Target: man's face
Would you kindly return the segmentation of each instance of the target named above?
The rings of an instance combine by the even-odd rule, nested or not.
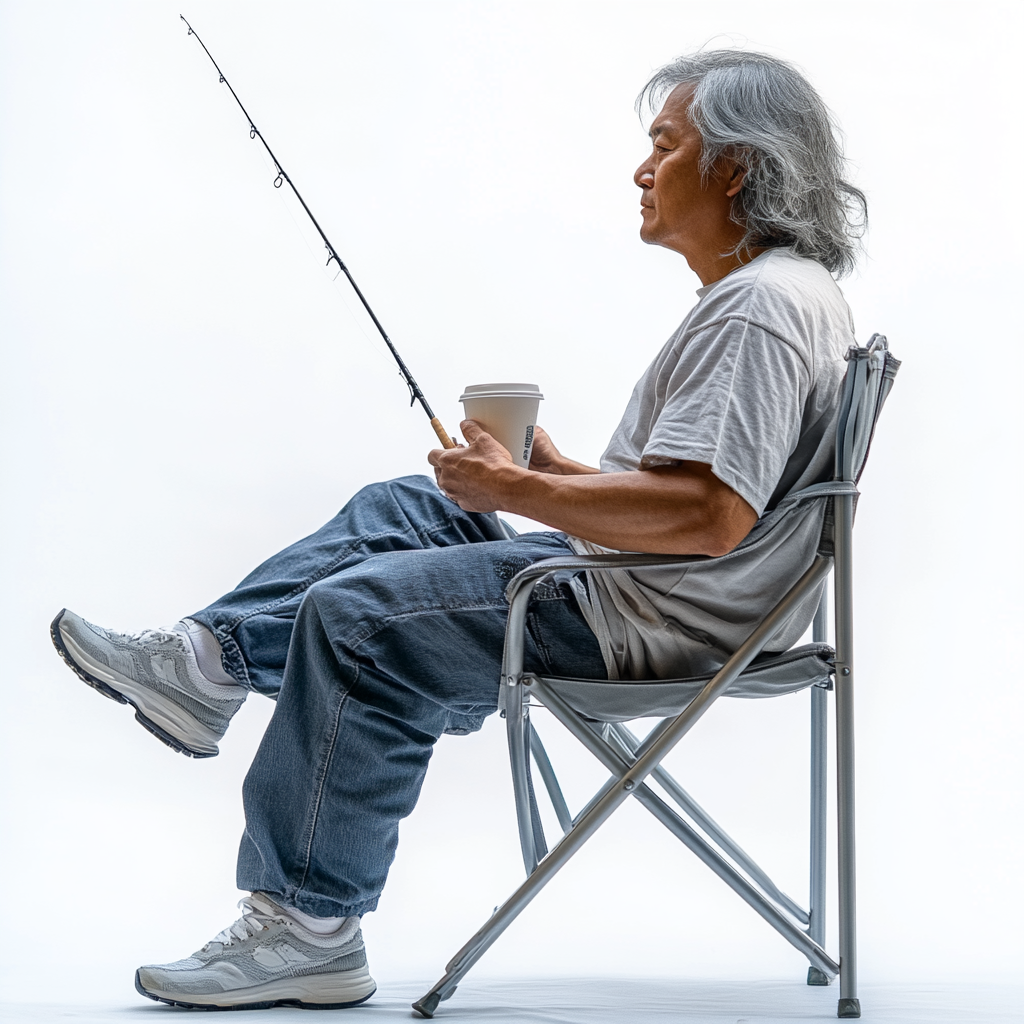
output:
[[[727,194],[727,184],[713,171],[708,182],[702,183],[698,164],[702,148],[701,136],[686,114],[695,87],[689,83],[675,87],[649,129],[653,145],[651,154],[635,172],[634,181],[642,189],[641,206],[643,221],[640,234],[643,241],[673,249],[688,257],[717,235],[728,218],[731,199]]]

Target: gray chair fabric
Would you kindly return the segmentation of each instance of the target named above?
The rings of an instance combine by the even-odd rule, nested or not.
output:
[[[558,693],[575,712],[592,721],[621,722],[650,717],[670,718],[684,710],[714,676],[714,671],[684,679],[647,681],[620,680],[615,682],[561,677],[539,677],[552,690]],[[780,655],[761,655],[724,691],[723,696],[746,698],[767,698],[796,692],[812,685],[829,687],[834,666],[835,649],[824,643],[813,643],[794,648]],[[538,677],[526,675],[524,682]]]

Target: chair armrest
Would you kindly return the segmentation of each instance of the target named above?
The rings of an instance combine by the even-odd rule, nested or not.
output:
[[[552,573],[563,569],[596,571],[642,567],[655,567],[689,563],[708,560],[710,556],[700,555],[682,555],[678,556],[636,553],[610,553],[601,555],[595,554],[553,557],[537,561],[515,575],[506,588],[506,597],[511,604],[524,585],[530,583],[529,591],[543,578]]]
[[[610,553],[601,555],[558,556],[540,560],[515,575],[506,588],[509,610],[506,628],[498,706],[503,714],[510,705],[506,703],[508,687],[517,686],[521,680],[524,654],[524,634],[528,602],[536,584],[545,577],[558,570],[606,570],[647,566],[663,566],[708,560],[706,555],[678,556],[635,553]],[[514,713],[518,717],[522,710],[513,701]]]

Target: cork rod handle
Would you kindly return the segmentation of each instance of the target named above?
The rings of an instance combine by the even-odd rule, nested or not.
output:
[[[452,449],[457,447],[445,430],[437,416],[431,418],[430,423],[442,445],[446,449]]]

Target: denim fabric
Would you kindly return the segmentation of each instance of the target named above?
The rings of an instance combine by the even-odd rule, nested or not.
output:
[[[238,856],[238,887],[267,892],[285,904],[319,916],[348,916],[374,910],[395,853],[399,823],[415,805],[434,744],[441,734],[475,731],[496,707],[507,604],[503,592],[512,576],[533,561],[570,552],[563,533],[532,533],[506,539],[495,517],[464,512],[440,493],[431,479],[417,475],[362,489],[324,528],[266,561],[227,596],[192,617],[212,630],[223,646],[225,670],[249,688],[277,698],[277,707],[243,786],[246,826]],[[597,640],[583,619],[565,575],[537,588],[528,619],[526,666],[530,670],[593,678],[607,677]]]

